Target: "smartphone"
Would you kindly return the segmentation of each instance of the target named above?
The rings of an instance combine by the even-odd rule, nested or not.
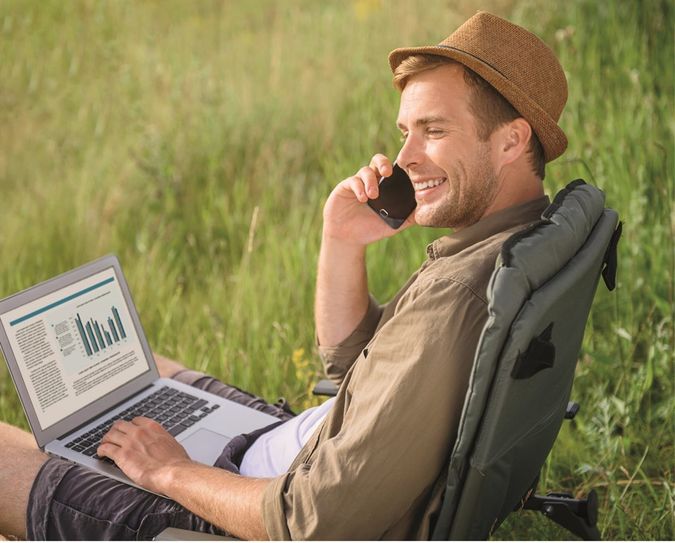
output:
[[[388,177],[382,177],[379,182],[379,196],[374,199],[369,199],[367,203],[391,228],[397,229],[401,226],[416,207],[415,193],[410,179],[406,172],[395,163],[393,166],[393,173]]]

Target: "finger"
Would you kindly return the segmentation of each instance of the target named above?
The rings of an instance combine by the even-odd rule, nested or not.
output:
[[[108,457],[114,460],[121,448],[117,445],[110,443],[104,443],[102,442],[97,449],[96,454],[100,457]]]
[[[365,191],[365,187],[363,181],[357,176],[352,176],[346,180],[347,185],[354,194],[359,202],[365,203],[369,199]]]
[[[393,172],[393,165],[391,161],[385,155],[381,154],[377,154],[372,157],[370,164],[370,167],[376,171],[381,177],[386,177],[390,176]]]
[[[362,181],[364,185],[367,196],[372,199],[376,198],[379,194],[379,179],[375,171],[370,167],[362,167],[357,174],[357,175]]]
[[[131,423],[138,426],[144,425],[148,425],[154,423],[155,423],[155,421],[147,417],[141,416],[139,416],[132,419]]]
[[[113,443],[117,444],[127,435],[116,428],[112,428],[101,438],[101,443]]]
[[[110,429],[111,430],[115,429],[116,430],[122,433],[126,433],[130,430],[130,426],[132,426],[130,422],[123,420],[116,420],[112,425]]]
[[[158,422],[154,420],[147,417],[135,417],[131,422],[138,427],[143,427],[156,430],[166,431],[162,425]]]

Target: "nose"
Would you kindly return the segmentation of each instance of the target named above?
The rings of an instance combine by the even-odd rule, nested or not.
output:
[[[423,162],[424,158],[424,149],[420,138],[409,132],[400,150],[396,159],[396,162],[399,166],[407,171]]]

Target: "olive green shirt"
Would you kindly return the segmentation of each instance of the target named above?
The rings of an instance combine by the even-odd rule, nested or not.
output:
[[[450,453],[453,448],[477,343],[487,318],[487,285],[503,242],[513,233],[538,220],[549,202],[547,196],[497,212],[454,234],[440,238],[427,247],[428,258],[390,303],[380,307],[372,298],[366,315],[351,335],[335,347],[318,347],[329,377],[341,384],[333,407],[285,474],[271,481],[263,496],[263,520],[270,539],[429,539],[433,516],[440,509]]]

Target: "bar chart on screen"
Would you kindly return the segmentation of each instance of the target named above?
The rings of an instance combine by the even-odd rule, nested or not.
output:
[[[89,369],[99,362],[105,363],[125,354],[135,336],[124,301],[115,281],[110,278],[98,282],[69,296],[67,302],[60,306],[60,311],[52,312],[46,319],[58,346],[58,351],[62,357],[63,368],[67,374],[73,375]]]
[[[123,317],[117,304],[111,304],[110,293],[106,293],[102,298],[91,300],[82,307],[76,308],[66,319],[52,324],[63,357],[64,369],[71,374],[76,373],[91,366],[98,361],[112,357],[116,357],[129,346],[130,327]]]
[[[117,307],[111,306],[110,316],[106,317],[107,324],[99,323],[96,319],[90,318],[87,322],[83,322],[79,312],[74,320],[83,346],[87,355],[90,356],[116,344],[127,338]]]

